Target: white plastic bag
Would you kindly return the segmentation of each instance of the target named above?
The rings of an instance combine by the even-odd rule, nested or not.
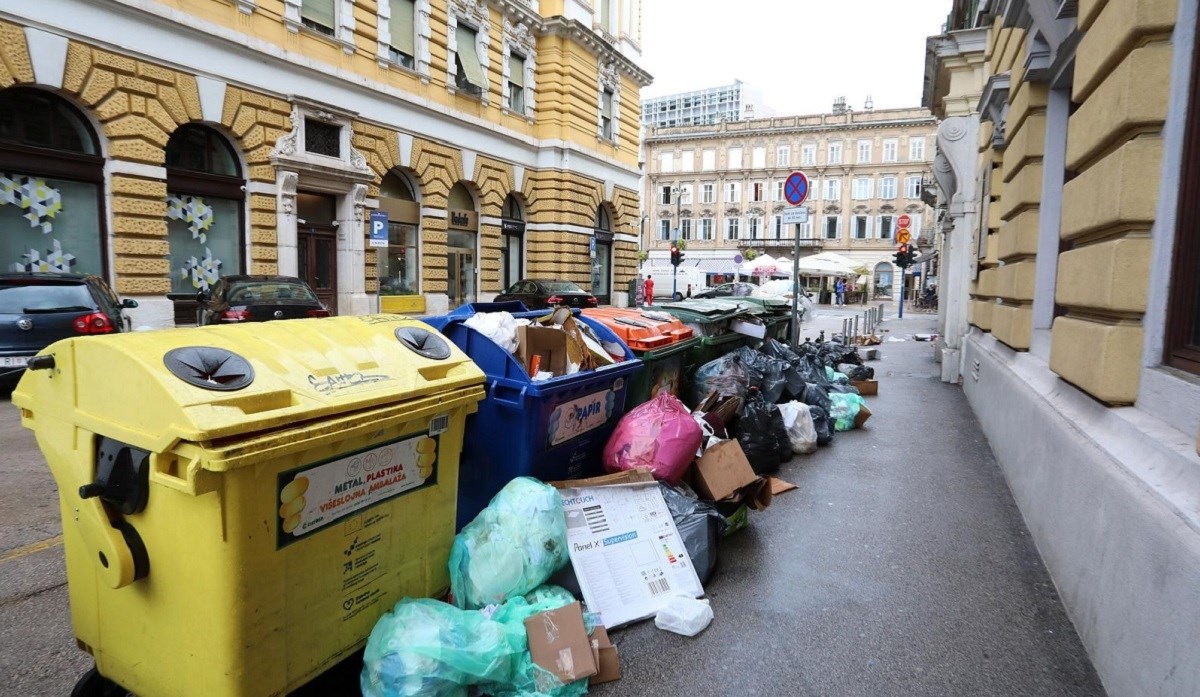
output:
[[[469,317],[463,324],[483,334],[510,353],[514,353],[519,347],[517,332],[518,324],[513,315],[507,312],[496,312],[492,313],[478,313]]]
[[[808,405],[800,402],[789,402],[779,406],[787,430],[790,443],[795,454],[809,454],[817,451],[817,435],[813,419]]]
[[[671,599],[664,608],[657,613],[655,620],[656,627],[668,631],[685,636],[696,636],[710,624],[714,617],[713,612],[707,599],[696,599],[680,596]]]

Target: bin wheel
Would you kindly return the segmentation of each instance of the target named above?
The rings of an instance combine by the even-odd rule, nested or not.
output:
[[[674,295],[674,300],[677,302],[681,301],[684,299],[683,294],[677,291]]]
[[[113,682],[102,676],[94,666],[80,677],[71,693],[71,697],[125,697],[128,693]]]

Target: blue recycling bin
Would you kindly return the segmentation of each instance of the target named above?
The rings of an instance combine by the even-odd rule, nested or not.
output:
[[[516,476],[532,476],[545,482],[591,476],[602,472],[602,453],[608,439],[623,414],[631,376],[643,367],[641,362],[616,334],[602,323],[572,311],[576,321],[589,326],[600,339],[623,347],[626,360],[599,369],[537,381],[530,378],[516,356],[464,322],[476,313],[506,311],[518,318],[540,318],[550,311],[530,311],[520,302],[467,304],[446,315],[423,318],[466,353],[486,374],[486,395],[475,414],[468,417],[460,463],[457,530],[470,523],[500,489]]]

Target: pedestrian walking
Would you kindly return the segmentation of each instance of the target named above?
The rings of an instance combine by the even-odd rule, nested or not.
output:
[[[836,306],[844,306],[845,299],[846,285],[844,280],[839,277],[835,283]]]
[[[654,282],[651,275],[648,275],[645,284],[645,303],[648,307],[653,304],[654,290]]]
[[[692,298],[692,285],[688,284],[686,292],[686,298],[689,298],[688,299]]]

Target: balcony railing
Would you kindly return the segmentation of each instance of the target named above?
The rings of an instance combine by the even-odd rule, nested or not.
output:
[[[794,248],[795,244],[795,237],[782,237],[777,239],[773,238],[743,239],[737,241],[743,246],[757,249],[762,248],[768,248],[781,247]],[[801,249],[821,249],[826,240],[815,238],[801,238],[799,240]]]

